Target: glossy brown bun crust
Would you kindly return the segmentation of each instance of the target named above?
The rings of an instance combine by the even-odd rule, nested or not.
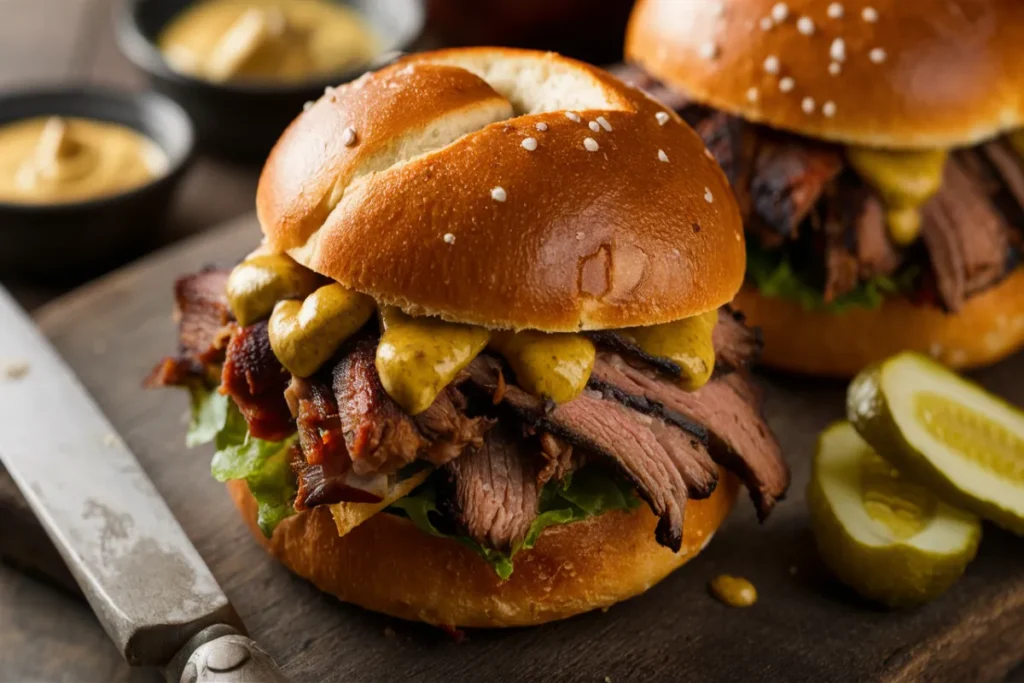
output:
[[[630,19],[626,41],[626,58],[643,66],[652,75],[692,96],[698,101],[751,120],[809,136],[853,144],[899,148],[968,145],[1024,124],[1024,57],[1024,2],[996,0],[949,2],[926,0],[839,0],[842,18],[829,16],[830,0],[715,0],[683,2],[676,0],[639,0]],[[844,56],[839,74],[830,73],[832,44],[838,38],[843,40]],[[761,24],[777,4],[787,7],[787,17],[763,31]],[[810,36],[799,30],[797,21],[805,16],[814,24]],[[769,73],[764,65],[769,56],[778,59],[778,73]],[[786,93],[780,89],[781,78],[793,78],[794,86]],[[827,116],[823,104],[834,102],[834,116]]]
[[[255,537],[288,568],[326,592],[370,610],[437,625],[473,627],[506,627],[534,625],[609,606],[645,591],[700,552],[730,512],[740,485],[734,476],[721,469],[719,485],[710,498],[687,503],[682,550],[677,555],[654,542],[656,519],[645,504],[630,512],[610,512],[590,520],[546,529],[534,548],[516,555],[514,573],[503,583],[483,559],[460,543],[427,535],[403,518],[382,512],[340,538],[328,507],[321,507],[289,517],[277,527],[271,539],[264,538],[256,523],[256,504],[243,481],[231,481],[227,485],[233,499]]]
[[[470,48],[418,54],[329,92],[293,122],[272,151],[260,179],[256,204],[269,249],[289,252],[297,261],[349,287],[412,313],[496,328],[571,331],[662,323],[713,309],[730,301],[741,285],[745,266],[741,220],[726,179],[694,131],[672,113],[662,125],[660,105],[597,68],[550,53],[494,48]]]
[[[968,300],[957,314],[948,314],[936,307],[915,305],[902,298],[887,299],[879,309],[851,309],[838,314],[806,310],[796,302],[776,297],[765,297],[748,285],[737,296],[735,306],[746,314],[748,324],[761,327],[765,342],[761,360],[763,364],[784,370],[820,376],[851,377],[870,364],[903,350],[913,350],[928,354],[952,368],[963,369],[988,365],[1005,357],[1024,345],[1024,269],[1018,268],[1000,284]]]

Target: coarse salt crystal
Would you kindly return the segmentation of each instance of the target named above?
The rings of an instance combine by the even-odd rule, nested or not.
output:
[[[605,117],[600,116],[595,120],[606,132],[610,132],[614,129],[612,127]]]
[[[830,55],[833,60],[837,62],[844,62],[846,57],[845,42],[843,38],[835,38],[831,44],[830,49]]]
[[[756,87],[752,87],[747,90],[746,96],[748,101],[752,103],[757,102],[759,98],[759,92]]]
[[[838,19],[844,17],[844,8],[842,4],[838,2],[833,2],[828,6],[827,11],[827,16],[834,19]]]
[[[578,123],[581,121],[581,117],[576,112],[568,111],[565,112],[565,116],[572,121]]]
[[[815,30],[814,21],[808,17],[804,16],[797,21],[797,29],[801,34],[809,36],[813,34]]]
[[[533,137],[529,137],[522,140],[521,146],[528,151],[535,151],[538,146],[537,140]]]
[[[493,200],[500,202],[506,201],[507,195],[506,191],[502,187],[498,186],[491,190],[491,196]]]
[[[658,157],[660,161],[665,162],[669,162],[669,159],[667,155],[663,150],[659,149],[658,152]]]
[[[588,137],[584,139],[584,146],[586,150],[590,152],[594,152],[598,151],[599,147],[598,143],[592,138]]]
[[[356,142],[357,137],[355,129],[351,126],[347,126],[344,130],[342,134],[341,141],[344,146],[348,147],[353,146]]]
[[[779,87],[780,91],[785,92],[789,92],[793,90],[795,86],[795,80],[791,77],[783,77],[779,82]]]
[[[767,57],[764,61],[763,67],[766,72],[770,74],[775,74],[779,73],[780,67],[780,63],[778,57],[772,55]]]
[[[760,28],[764,31],[768,31],[772,29],[774,25],[774,23],[770,17],[763,17],[759,23]]]
[[[831,101],[826,101],[822,106],[822,111],[823,115],[829,118],[833,118],[836,112],[836,107],[835,103]]]
[[[816,106],[814,98],[809,97],[805,97],[801,102],[801,106],[803,111],[808,114],[812,114],[815,110]]]
[[[839,75],[842,70],[842,65],[838,62],[831,62],[829,66],[829,73],[833,75]]]
[[[780,23],[786,20],[789,15],[789,9],[787,4],[783,2],[779,2],[774,5],[771,10],[771,16],[775,21]]]
[[[670,119],[670,115],[666,112],[660,111],[655,114],[655,117],[659,125],[664,126]]]
[[[869,23],[876,23],[879,17],[877,10],[872,7],[865,7],[862,11],[862,16],[863,20]]]
[[[869,57],[872,62],[877,64],[881,64],[886,60],[887,56],[886,51],[882,48],[877,47],[872,49],[869,53]]]
[[[595,132],[600,132],[601,128],[599,124],[595,121],[591,121],[588,125],[591,130]]]
[[[455,235],[451,233],[446,233],[443,237],[444,242],[450,245],[455,243]]]
[[[548,124],[547,124],[543,122],[538,122],[535,127],[537,131],[543,132],[548,130]]]
[[[704,42],[699,49],[699,53],[702,58],[706,60],[711,60],[716,58],[719,53],[718,45],[713,42]]]
[[[709,203],[713,203],[713,196],[711,191],[710,188],[706,187],[705,190],[704,199]]]

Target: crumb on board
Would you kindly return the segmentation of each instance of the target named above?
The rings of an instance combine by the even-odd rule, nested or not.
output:
[[[24,361],[10,361],[0,365],[0,379],[11,381],[19,380],[23,378],[28,374],[30,367],[28,363]]]

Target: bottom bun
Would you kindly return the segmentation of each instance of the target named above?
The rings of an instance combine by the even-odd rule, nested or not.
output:
[[[776,297],[765,297],[750,286],[745,285],[732,304],[745,314],[749,325],[761,327],[764,338],[762,364],[783,370],[822,376],[851,377],[868,365],[905,349],[924,353],[955,369],[966,369],[994,363],[1018,349],[1024,342],[1024,269],[1018,268],[999,284],[967,300],[959,312],[951,315],[934,306],[915,305],[903,298],[889,298],[877,309],[854,308],[838,313],[806,310],[799,303]]]
[[[732,509],[740,483],[732,474],[720,469],[720,482],[710,498],[687,503],[682,550],[676,554],[657,544],[653,537],[657,520],[645,504],[631,512],[614,511],[589,520],[546,529],[533,549],[521,551],[515,558],[515,569],[508,581],[501,581],[482,557],[458,542],[425,534],[404,518],[381,512],[340,538],[329,508],[321,506],[286,519],[267,540],[256,525],[256,503],[242,480],[227,483],[232,497],[256,538],[289,569],[341,600],[396,617],[444,626],[507,627],[539,624],[608,606],[644,592],[701,551]]]

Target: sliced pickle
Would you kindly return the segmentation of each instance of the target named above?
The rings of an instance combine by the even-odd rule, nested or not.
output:
[[[820,436],[807,493],[812,526],[822,558],[838,578],[866,597],[893,607],[921,604],[937,597],[948,589],[975,556],[981,536],[980,521],[976,516],[946,504],[922,485],[908,480],[878,455],[858,434],[850,423],[840,422],[830,426]]]
[[[1018,534],[1024,534],[1024,413],[923,355],[906,351],[862,372],[850,386],[847,398],[848,417],[865,440],[903,472],[921,482],[949,503],[974,513]]]

